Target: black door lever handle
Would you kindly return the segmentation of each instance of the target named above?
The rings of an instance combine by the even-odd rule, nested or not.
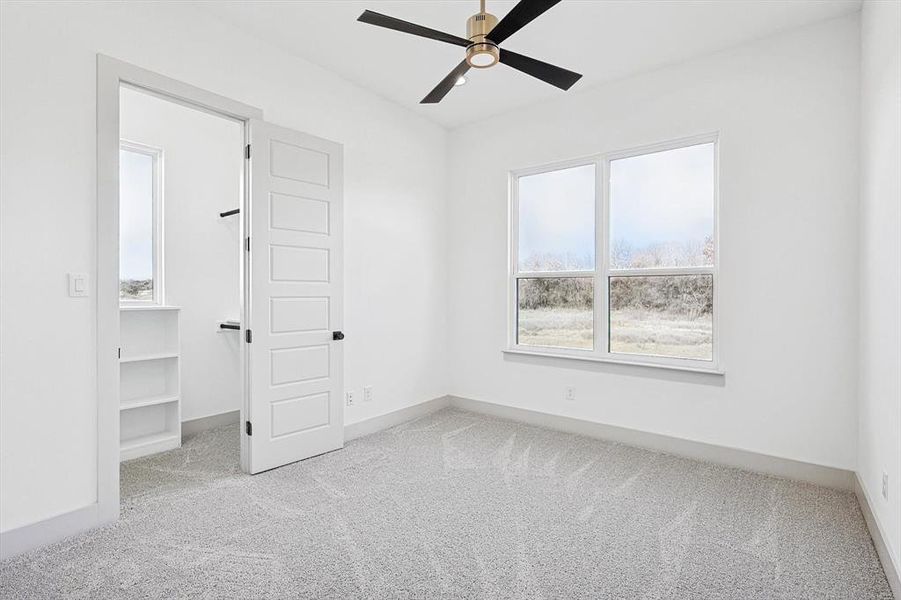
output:
[[[344,336],[343,332],[339,331],[334,331],[333,334],[333,340],[338,341],[343,340],[345,336]]]

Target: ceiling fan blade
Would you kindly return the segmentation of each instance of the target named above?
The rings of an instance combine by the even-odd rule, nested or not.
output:
[[[447,75],[420,103],[425,104],[439,103],[454,86],[457,80],[469,70],[470,66],[465,59]]]
[[[566,91],[580,79],[583,75],[529,57],[505,50],[500,48],[500,62]]]
[[[496,44],[499,44],[518,31],[533,20],[552,7],[557,4],[561,0],[519,0],[521,1],[502,18],[487,36],[492,41]]]
[[[464,47],[470,44],[469,40],[392,17],[368,10],[364,11],[357,20],[361,22],[378,26],[414,35]]]

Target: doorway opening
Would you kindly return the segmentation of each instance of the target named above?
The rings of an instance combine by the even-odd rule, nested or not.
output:
[[[154,457],[161,451],[189,454],[216,452],[230,473],[235,466],[234,446],[240,446],[240,471],[253,474],[343,447],[343,147],[338,143],[263,121],[261,110],[109,57],[98,55],[97,87],[98,208],[97,293],[98,466],[96,524],[117,520],[119,513],[121,459]],[[195,433],[229,426],[225,440],[177,449]]]
[[[124,84],[119,89],[119,180],[120,460],[125,462],[181,447],[182,442],[213,431],[220,438],[227,432],[232,439],[218,442],[215,461],[193,461],[192,470],[226,467],[230,473],[238,469],[240,456],[239,420],[242,407],[242,222],[240,209],[244,196],[244,123],[234,118],[194,107]],[[123,472],[123,491],[136,480]],[[152,461],[142,461],[146,469],[156,464]]]

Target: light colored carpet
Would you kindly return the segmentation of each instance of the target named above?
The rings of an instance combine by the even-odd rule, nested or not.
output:
[[[0,598],[433,598],[786,599],[891,599],[891,595],[854,495],[455,410],[448,409],[351,443],[343,450],[251,477],[237,471],[237,426],[202,433],[177,450],[123,465],[123,512],[117,524],[8,561],[0,566]]]

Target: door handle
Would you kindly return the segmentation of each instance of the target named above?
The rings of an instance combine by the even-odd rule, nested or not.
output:
[[[343,340],[345,336],[344,336],[343,332],[339,331],[334,331],[333,334],[333,340],[338,341]]]

